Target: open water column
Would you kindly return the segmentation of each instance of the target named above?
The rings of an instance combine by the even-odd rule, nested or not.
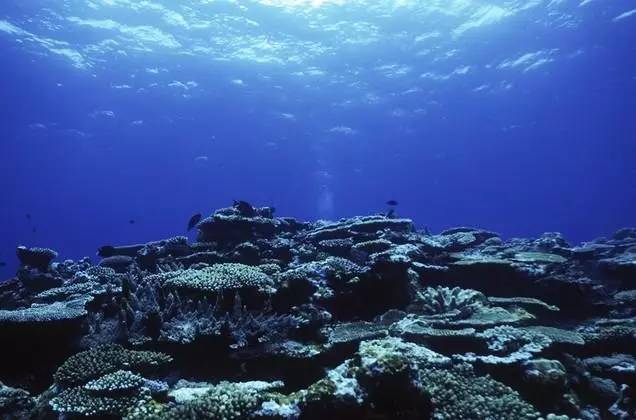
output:
[[[630,0],[349,0],[3,0],[0,11],[0,419],[244,420],[459,419],[628,420],[636,417],[636,5]]]

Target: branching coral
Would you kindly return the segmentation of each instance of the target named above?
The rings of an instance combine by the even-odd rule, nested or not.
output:
[[[454,364],[447,358],[424,347],[393,338],[362,342],[359,349],[360,365],[359,376],[370,376],[395,375],[407,371],[413,378],[413,384],[429,397],[432,407],[432,418],[441,420],[494,418],[501,419],[536,419],[539,414],[531,405],[523,401],[515,391],[487,376],[477,376],[470,365],[464,363]]]
[[[147,405],[152,403],[151,390],[156,382],[147,380],[140,376],[125,370],[119,370],[91,381],[84,385],[63,390],[49,402],[53,410],[63,414],[86,416],[114,416],[121,417],[125,415],[133,408],[140,405]]]
[[[120,370],[107,374],[97,379],[88,382],[83,388],[97,395],[102,394],[107,395],[109,394],[124,393],[140,388],[145,382],[142,377],[127,370]]]
[[[411,306],[411,310],[424,314],[417,319],[432,326],[444,328],[473,327],[484,327],[505,324],[517,323],[534,318],[529,312],[517,307],[507,309],[492,306],[485,295],[475,290],[458,288],[436,287],[438,288],[428,288],[417,293],[416,300]]]
[[[149,276],[160,281],[167,287],[186,290],[211,293],[217,293],[223,291],[250,288],[256,289],[262,292],[270,293],[274,292],[272,279],[266,274],[257,268],[237,263],[222,263],[199,269],[189,269],[166,272]]]
[[[481,356],[470,353],[462,356],[456,356],[460,359],[471,362],[480,361],[487,364],[512,364],[528,360],[551,345],[554,342],[547,336],[538,332],[516,328],[509,326],[499,326],[487,330],[475,336],[485,340],[489,350],[495,354]]]
[[[126,418],[126,420],[202,420],[208,419],[225,420],[238,420],[250,418],[264,400],[263,392],[271,388],[268,384],[260,382],[233,383],[227,382],[222,382],[217,385],[209,388],[203,395],[180,404],[171,406],[158,406],[150,402],[143,402],[135,407]]]
[[[54,377],[58,385],[63,388],[49,403],[53,410],[62,414],[86,416],[116,416],[121,417],[127,414],[130,409],[138,405],[142,401],[151,402],[151,393],[168,386],[155,381],[150,381],[130,371],[148,370],[170,362],[171,358],[165,354],[143,351],[132,351],[116,345],[105,345],[71,356],[56,372]]]
[[[488,305],[488,300],[485,295],[477,291],[468,289],[462,289],[458,287],[451,288],[443,287],[429,288],[417,293],[416,305],[421,312],[427,315],[437,315],[455,318],[466,318],[483,307]]]
[[[129,290],[127,299],[122,299],[119,318],[120,328],[131,341],[141,341],[153,339],[178,343],[190,343],[200,337],[227,335],[233,339],[232,347],[237,348],[286,338],[290,331],[298,327],[305,321],[301,317],[288,314],[278,314],[270,312],[267,307],[260,311],[249,311],[243,307],[240,295],[236,292],[232,311],[223,311],[217,302],[206,297],[193,298],[180,296],[179,292],[162,286],[158,280],[152,276],[144,279],[139,286],[133,282],[128,285]]]
[[[419,381],[423,390],[428,394],[433,408],[432,419],[439,420],[470,419],[507,419],[511,420],[528,419],[536,419],[540,415],[531,405],[522,400],[517,392],[487,376],[476,376],[469,364],[459,364],[450,369],[433,366],[421,366],[419,372]]]
[[[0,310],[0,325],[5,324],[48,323],[78,320],[84,317],[87,313],[84,307],[86,300],[82,299],[78,299],[67,302],[57,302],[50,304],[38,305],[34,305],[28,308],[13,310]]]
[[[137,371],[142,371],[150,369],[155,369],[172,361],[171,357],[165,354],[156,352],[128,350],[119,345],[111,344],[96,347],[92,349],[75,354],[65,361],[57,370],[54,375],[55,382],[65,387],[78,385],[116,371],[122,369]]]

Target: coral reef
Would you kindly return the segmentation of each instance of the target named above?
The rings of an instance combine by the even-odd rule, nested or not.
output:
[[[204,293],[216,293],[228,290],[238,290],[242,289],[253,288],[263,292],[272,292],[272,281],[267,275],[257,268],[237,263],[225,263],[223,264],[217,264],[199,269],[191,269],[172,271],[155,275],[159,281],[168,287],[187,290]]]
[[[88,381],[122,369],[129,369],[142,371],[155,368],[171,362],[172,358],[166,354],[144,351],[128,350],[117,344],[109,344],[100,346],[75,354],[65,361],[57,370],[54,375],[55,383],[66,387],[88,382]]]
[[[322,418],[451,419],[636,419],[636,294],[635,279],[636,229],[622,229],[612,236],[573,246],[555,232],[533,239],[502,240],[495,232],[466,227],[453,228],[437,234],[417,231],[411,220],[374,214],[335,221],[302,222],[289,217],[275,217],[273,209],[237,201],[198,222],[196,243],[180,236],[143,244],[100,247],[96,263],[87,258],[54,262],[58,254],[48,249],[19,247],[20,268],[14,278],[0,284],[0,328],[5,356],[0,360],[0,417],[10,419],[124,418],[129,419],[318,419]]]

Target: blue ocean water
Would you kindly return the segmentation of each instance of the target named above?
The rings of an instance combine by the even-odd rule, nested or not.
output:
[[[277,214],[307,219],[330,219],[385,211],[387,199],[398,200],[397,212],[434,232],[455,225],[472,225],[496,231],[505,236],[536,236],[545,231],[560,231],[572,242],[595,238],[636,222],[636,4],[631,0],[422,1],[396,0],[280,0],[224,1],[202,0],[4,0],[0,6],[0,187],[0,248],[0,277],[9,278],[16,270],[15,246],[20,245],[54,247],[63,259],[91,255],[99,245],[143,242],[183,234],[190,215],[199,212],[206,214],[237,199],[276,207]]]

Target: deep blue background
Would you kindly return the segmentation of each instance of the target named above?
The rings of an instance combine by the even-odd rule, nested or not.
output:
[[[105,70],[96,77],[55,58],[37,57],[0,33],[0,227],[0,260],[9,264],[0,269],[0,277],[7,278],[16,270],[15,247],[20,244],[51,247],[68,259],[93,254],[99,245],[143,242],[183,234],[188,218],[195,212],[208,213],[237,199],[275,206],[278,214],[310,219],[326,216],[336,218],[383,211],[386,199],[399,200],[398,213],[436,231],[456,225],[480,226],[506,236],[536,236],[545,231],[561,231],[572,243],[592,239],[636,222],[636,19],[618,23],[598,18],[598,10],[580,9],[584,25],[575,31],[551,29],[541,33],[511,29],[525,22],[513,19],[504,27],[471,37],[468,62],[480,64],[480,57],[507,59],[521,44],[529,52],[557,43],[562,52],[584,48],[583,54],[531,72],[511,71],[507,78],[515,87],[506,93],[477,94],[472,89],[495,75],[492,70],[480,66],[460,80],[444,84],[435,91],[437,102],[424,117],[411,116],[406,130],[404,120],[387,116],[394,105],[362,110],[330,106],[339,95],[326,84],[309,95],[294,78],[281,71],[276,80],[284,86],[284,98],[256,85],[259,69],[237,64],[190,65],[182,80],[196,80],[206,93],[186,99],[157,91],[142,94],[110,87],[130,70],[114,60],[111,75]],[[354,127],[359,133],[353,136],[331,135],[324,128],[339,125]],[[254,93],[219,81],[240,74]],[[353,52],[346,58],[370,66],[378,57],[361,57]],[[96,110],[115,110],[116,118],[86,117]],[[416,108],[421,99],[415,93],[400,104]],[[295,121],[277,117],[273,111],[293,112]],[[333,57],[322,64],[337,71],[340,61]],[[367,80],[381,93],[382,81]],[[325,189],[334,207],[325,209]],[[610,17],[625,10],[616,3]],[[143,126],[130,125],[133,120],[144,120]],[[207,162],[195,161],[196,156],[208,156]],[[385,56],[401,54],[387,49]],[[9,8],[0,18],[11,16]]]

